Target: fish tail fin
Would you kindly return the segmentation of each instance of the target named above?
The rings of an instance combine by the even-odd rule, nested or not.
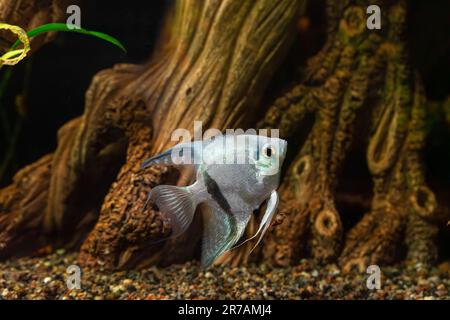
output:
[[[149,199],[158,206],[159,210],[170,219],[172,230],[172,235],[176,236],[186,231],[192,222],[197,204],[194,195],[190,192],[188,187],[182,187],[166,185],[160,185],[150,191]]]

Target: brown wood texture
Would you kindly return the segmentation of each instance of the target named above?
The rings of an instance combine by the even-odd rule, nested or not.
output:
[[[407,26],[406,1],[375,1],[383,6],[383,31],[367,33],[365,7],[374,3],[362,0],[328,1],[326,6],[327,38],[323,47],[308,63],[298,84],[273,102],[266,114],[262,94],[293,39],[295,25],[304,2],[299,0],[217,1],[178,0],[167,15],[163,32],[156,50],[147,63],[140,65],[121,64],[100,72],[94,77],[86,95],[85,114],[64,125],[58,133],[58,146],[55,151],[18,172],[12,185],[0,190],[0,258],[6,258],[33,250],[47,244],[80,248],[78,262],[85,266],[119,269],[179,262],[195,257],[201,233],[201,220],[198,215],[188,232],[177,238],[161,242],[156,241],[170,235],[170,223],[153,206],[143,207],[148,193],[157,184],[185,183],[190,174],[162,166],[140,169],[143,160],[172,146],[171,135],[176,128],[193,129],[193,121],[202,121],[204,128],[280,128],[282,137],[291,141],[297,138],[308,114],[314,116],[314,122],[304,141],[293,154],[280,188],[281,204],[277,220],[263,244],[250,256],[251,243],[223,255],[219,263],[243,264],[259,259],[282,266],[294,264],[303,257],[310,256],[321,261],[339,261],[345,270],[362,269],[372,263],[389,263],[395,260],[400,246],[407,245],[407,260],[412,263],[432,264],[437,258],[436,238],[439,226],[443,226],[449,210],[439,208],[434,194],[426,184],[421,156],[425,142],[424,120],[427,110],[421,80],[409,63],[404,33]],[[355,137],[366,135],[368,167],[373,181],[373,197],[361,199],[359,194],[341,195],[336,191],[340,181],[346,177],[339,176]],[[338,200],[361,207],[368,212],[349,232],[344,233],[341,212],[336,208]],[[258,218],[257,212],[246,233],[247,237],[255,231]],[[8,1],[0,1],[0,14],[6,11]]]

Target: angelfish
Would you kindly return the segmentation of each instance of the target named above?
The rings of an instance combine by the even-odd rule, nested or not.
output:
[[[220,135],[208,140],[181,143],[169,150],[146,160],[142,163],[142,168],[155,164],[163,164],[179,166],[193,166],[196,174],[196,182],[186,187],[163,185],[153,188],[149,194],[149,200],[157,205],[159,209],[170,220],[172,228],[172,236],[176,236],[186,231],[193,220],[196,207],[201,203],[207,204],[208,209],[203,218],[204,224],[202,243],[201,263],[203,267],[209,266],[222,254],[238,242],[244,232],[254,210],[258,209],[263,202],[268,199],[266,210],[261,220],[259,228],[255,234],[244,242],[259,236],[258,240],[253,248],[257,246],[268,228],[278,205],[278,195],[276,191],[279,184],[281,167],[286,154],[287,142],[278,138],[255,135],[242,134],[244,135]]]

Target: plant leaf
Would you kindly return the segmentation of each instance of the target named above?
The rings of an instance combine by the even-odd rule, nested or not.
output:
[[[23,49],[17,49],[19,50],[14,50],[6,52],[2,57],[4,59],[9,59],[14,58],[20,55],[21,53],[22,55]]]
[[[45,24],[38,27],[26,33],[30,39],[31,38],[44,33],[49,32],[55,31],[72,32],[77,33],[84,34],[96,37],[106,41],[118,47],[125,52],[127,52],[125,48],[119,40],[107,34],[95,31],[90,31],[82,28],[78,28],[70,29],[67,24],[63,23],[48,23],[50,24]],[[18,39],[11,48],[11,50],[16,49],[21,43]]]

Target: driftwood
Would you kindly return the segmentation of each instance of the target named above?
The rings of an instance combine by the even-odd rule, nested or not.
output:
[[[257,256],[277,265],[294,264],[307,253],[322,261],[339,260],[345,270],[364,269],[368,264],[392,262],[402,243],[408,247],[408,262],[434,263],[437,253],[435,242],[438,226],[444,217],[438,214],[436,198],[424,182],[424,172],[420,155],[424,145],[425,98],[420,80],[408,63],[408,51],[403,38],[406,25],[406,4],[402,1],[383,1],[383,31],[369,32],[365,29],[367,1],[330,1],[327,7],[328,37],[323,49],[309,61],[302,80],[290,91],[275,101],[266,113],[261,96],[295,35],[294,28],[304,2],[299,0],[219,1],[180,0],[176,2],[166,18],[166,24],[155,55],[145,65],[119,65],[96,74],[87,93],[84,115],[62,126],[58,134],[58,146],[54,153],[21,170],[15,177],[12,185],[0,190],[0,258],[6,258],[31,251],[45,245],[81,247],[78,260],[81,265],[114,269],[179,262],[197,256],[202,219],[198,215],[190,229],[181,237],[154,244],[158,240],[171,234],[170,225],[154,207],[143,208],[148,192],[157,184],[186,183],[190,174],[162,166],[139,170],[142,160],[172,146],[171,133],[178,128],[193,129],[193,121],[202,121],[204,128],[280,128],[282,136],[298,147],[284,177],[280,190],[282,197],[278,225],[274,226],[258,253],[249,257],[251,243],[222,256],[220,263],[242,264]],[[336,207],[339,174],[356,132],[367,137],[367,162],[374,183],[373,197],[362,220],[347,234],[342,231],[341,214]],[[308,115],[314,115],[314,123],[301,144],[297,139]],[[254,217],[247,231],[247,236],[254,232],[258,216]]]
[[[265,257],[283,265],[295,262],[302,243],[308,243],[313,256],[325,261],[339,257],[345,271],[356,267],[362,271],[370,264],[392,262],[400,246],[405,242],[408,248],[408,259],[412,262],[433,263],[437,256],[435,241],[438,229],[432,221],[437,218],[435,196],[425,184],[420,152],[423,148],[425,136],[424,119],[426,111],[424,94],[420,81],[408,64],[408,57],[403,35],[406,24],[406,8],[403,2],[390,5],[383,3],[384,32],[380,33],[367,32],[365,28],[365,6],[351,5],[347,2],[340,5],[330,4],[328,8],[328,39],[321,52],[312,58],[305,73],[305,79],[301,84],[275,103],[263,123],[266,127],[280,123],[285,135],[292,136],[306,113],[314,112],[316,116],[314,126],[290,170],[284,189],[288,200],[284,202],[289,213],[289,221],[278,228],[266,247]],[[367,150],[367,162],[374,184],[373,197],[370,210],[356,226],[342,239],[342,225],[335,204],[335,191],[338,173],[352,140],[357,122],[363,120],[367,109],[372,110],[372,121]],[[374,94],[374,88],[382,88],[380,94]],[[365,133],[360,126],[357,134]]]

